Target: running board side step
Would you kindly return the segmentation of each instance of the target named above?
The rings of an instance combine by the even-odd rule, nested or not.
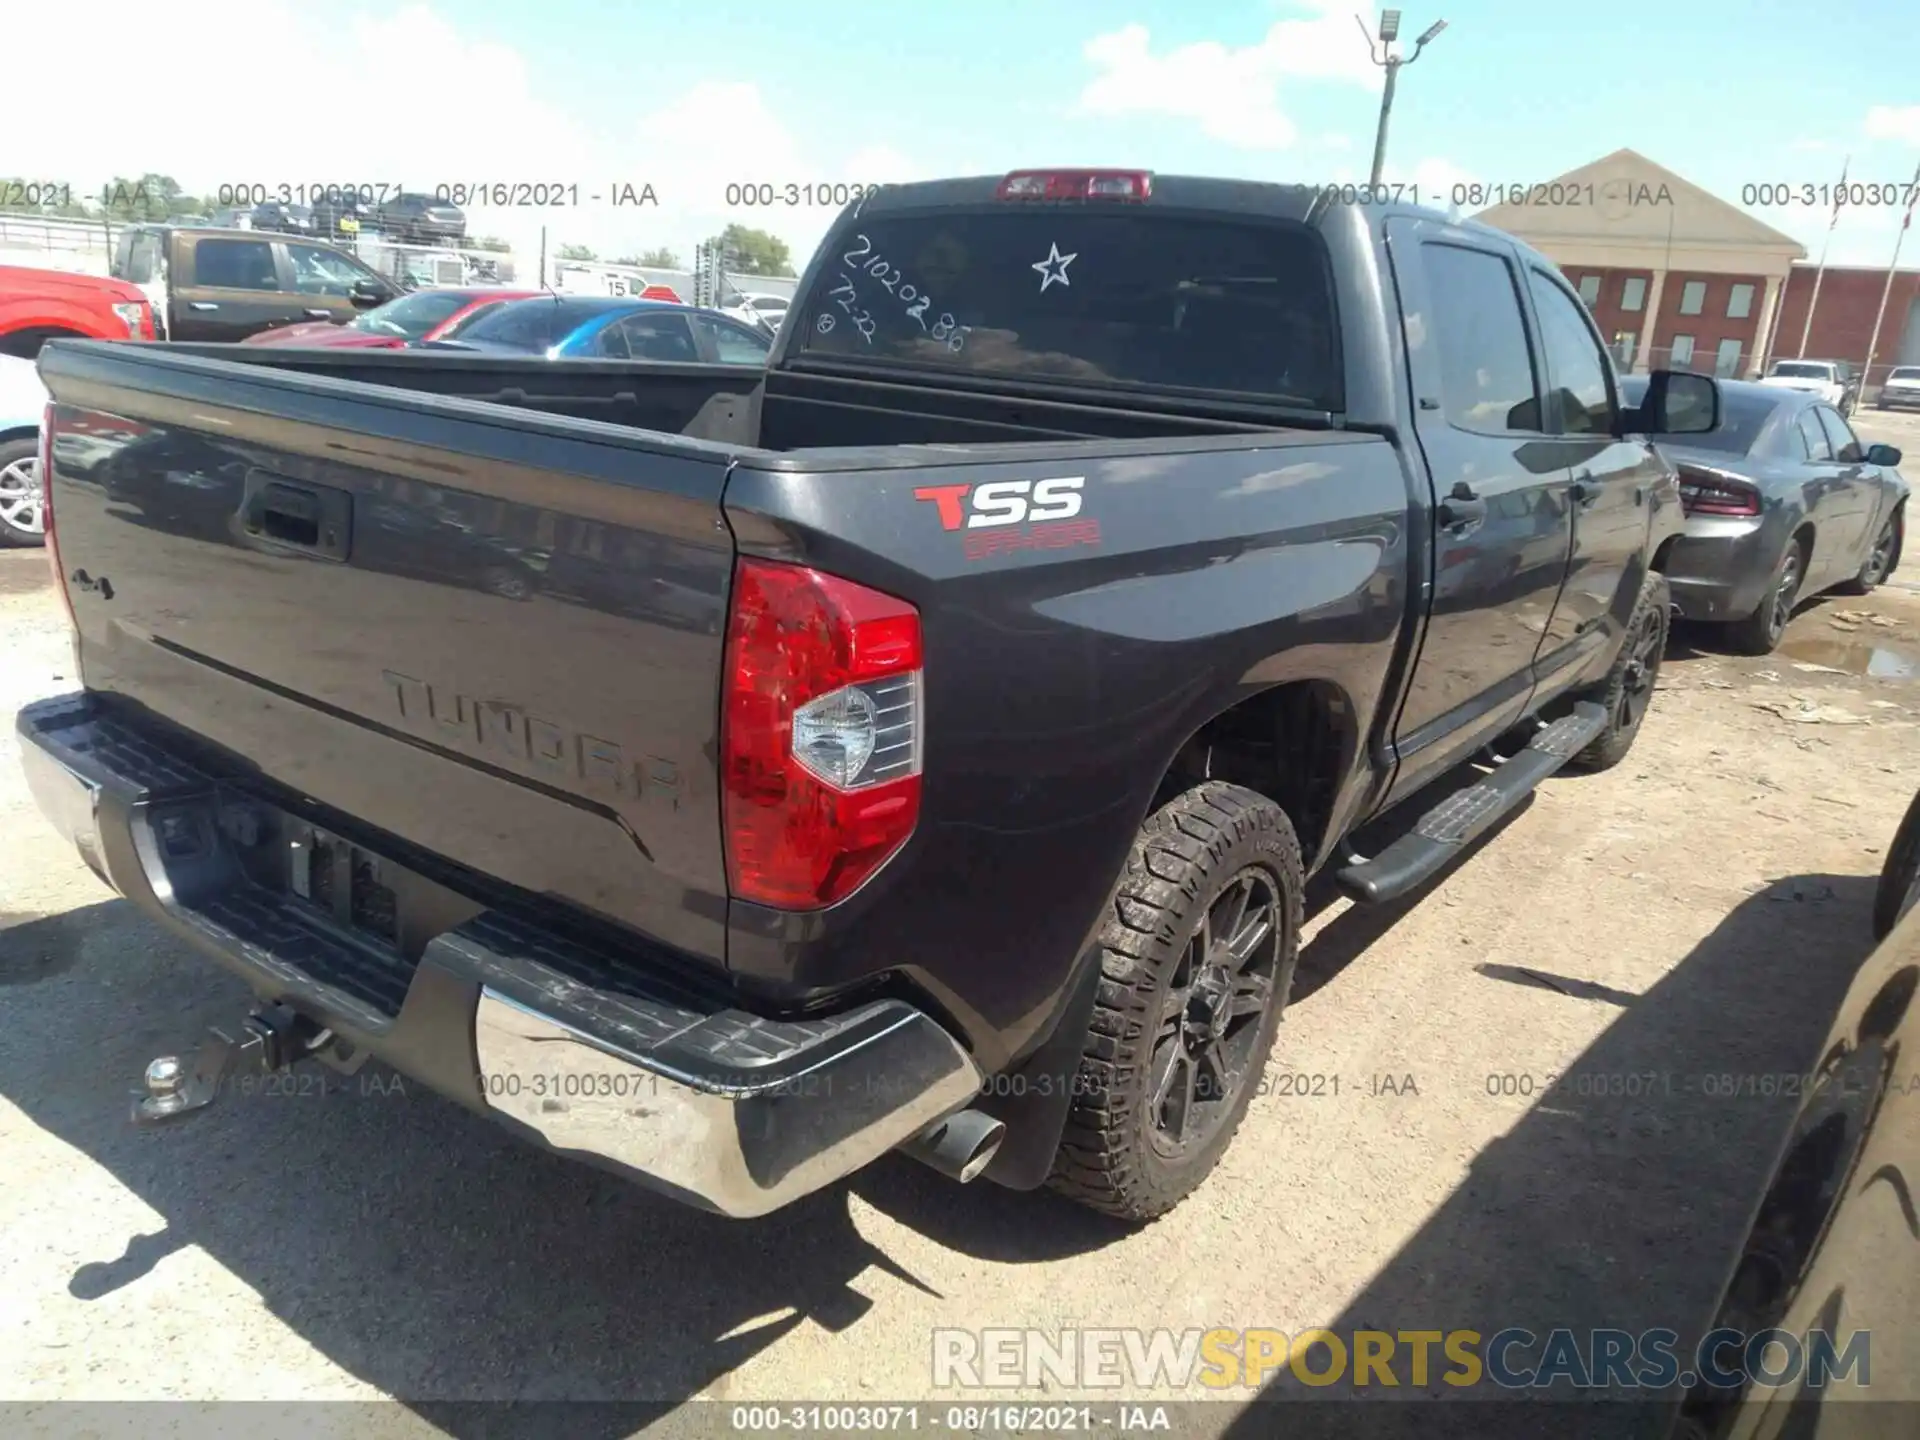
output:
[[[1475,785],[1451,795],[1422,817],[1414,828],[1371,859],[1347,865],[1336,876],[1340,889],[1359,902],[1381,902],[1396,899],[1415,889],[1447,865],[1470,842],[1523,801],[1527,795],[1603,732],[1608,715],[1597,703],[1581,702],[1566,716],[1539,730],[1524,748]]]

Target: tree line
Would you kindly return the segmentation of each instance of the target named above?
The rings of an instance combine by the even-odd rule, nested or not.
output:
[[[204,222],[223,208],[248,208],[221,206],[215,196],[190,194],[170,175],[150,171],[137,177],[116,176],[91,195],[74,185],[0,175],[0,212],[59,218],[100,220],[117,223]],[[794,273],[790,249],[784,241],[766,231],[731,223],[713,241],[732,251],[736,270],[747,274],[788,275]],[[655,247],[614,257],[609,263],[646,268],[683,270],[680,256],[669,247]],[[555,252],[560,260],[597,261],[600,257],[590,246],[564,243]],[[504,240],[488,236],[469,236],[466,247],[503,253],[510,248]]]

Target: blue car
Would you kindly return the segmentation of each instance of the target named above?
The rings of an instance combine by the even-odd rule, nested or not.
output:
[[[551,359],[629,359],[662,362],[764,365],[773,340],[769,334],[718,312],[665,301],[570,295],[552,295],[508,303],[479,318],[455,340],[426,342],[419,348],[464,350],[484,353],[541,355]]]

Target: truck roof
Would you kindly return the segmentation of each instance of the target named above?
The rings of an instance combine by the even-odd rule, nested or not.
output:
[[[1376,226],[1393,215],[1411,215],[1482,234],[1514,238],[1470,218],[1452,218],[1444,211],[1399,199],[1347,198],[1369,190],[1365,184],[1318,184],[1172,175],[1138,171],[1151,177],[1150,206],[1249,214],[1308,223],[1333,205],[1348,205],[1366,214]],[[868,192],[854,209],[858,213],[954,208],[996,203],[1023,204],[1076,204],[1117,202],[1055,201],[999,201],[998,190],[1006,175],[995,174],[885,185]],[[1379,189],[1390,192],[1396,188],[1384,183]]]

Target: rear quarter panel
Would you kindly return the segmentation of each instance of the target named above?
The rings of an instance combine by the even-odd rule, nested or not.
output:
[[[921,822],[909,845],[863,889],[834,909],[799,918],[732,901],[728,953],[735,975],[782,985],[836,986],[891,966],[948,1009],[991,1070],[1035,1036],[1098,923],[1138,828],[1177,750],[1205,722],[1239,700],[1292,679],[1329,680],[1345,693],[1364,740],[1393,666],[1408,606],[1408,481],[1397,449],[1379,437],[1276,434],[1190,441],[1020,447],[1019,459],[993,460],[994,447],[903,447],[897,469],[804,472],[751,458],[733,473],[725,503],[742,553],[810,564],[909,599],[921,611],[926,651],[924,795]],[[1078,514],[1042,525],[948,527],[930,491],[1078,477]],[[1349,794],[1366,766],[1366,745],[1350,746]]]

